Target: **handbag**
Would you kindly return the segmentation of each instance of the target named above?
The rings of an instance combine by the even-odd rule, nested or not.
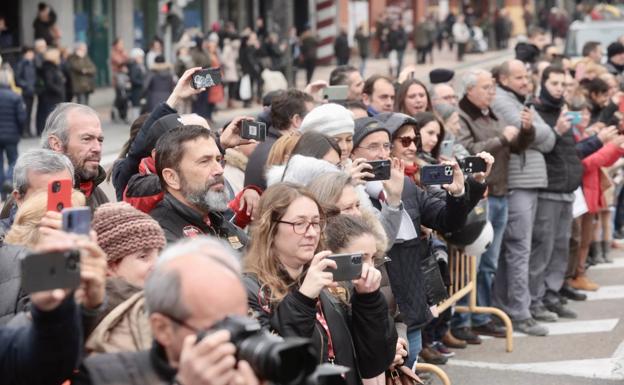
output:
[[[409,368],[405,366],[399,366],[390,369],[386,371],[386,385],[415,385],[424,384],[424,382]]]
[[[250,100],[252,96],[251,83],[250,75],[249,74],[245,74],[241,79],[239,89],[239,93],[240,99],[244,101],[246,100]]]

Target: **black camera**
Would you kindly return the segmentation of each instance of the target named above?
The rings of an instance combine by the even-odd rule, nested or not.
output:
[[[228,330],[231,335],[231,342],[237,347],[237,360],[244,360],[248,362],[257,376],[262,380],[267,380],[279,385],[298,385],[304,382],[309,375],[315,371],[317,358],[313,347],[308,339],[292,337],[286,339],[266,332],[256,320],[240,316],[229,316],[214,325],[211,331],[199,333],[197,337],[198,342],[208,333],[220,330]]]
[[[241,129],[240,134],[241,138],[246,139],[253,139],[257,141],[265,141],[266,137],[266,125],[264,122],[248,120],[242,120],[241,125]]]

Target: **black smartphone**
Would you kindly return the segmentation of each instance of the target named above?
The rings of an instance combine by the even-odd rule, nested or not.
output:
[[[264,122],[248,120],[242,120],[241,123],[240,136],[244,139],[253,139],[257,141],[265,141],[266,137],[266,125]]]
[[[421,167],[420,176],[420,180],[422,185],[437,185],[448,184],[452,183],[453,179],[453,167],[448,165],[426,165]]]
[[[531,95],[527,95],[525,99],[524,106],[525,108],[529,108],[529,109],[535,104],[534,99],[535,98]]]
[[[89,207],[76,207],[74,208],[68,208],[62,210],[62,222],[63,230],[70,233],[80,234],[85,235],[89,235],[90,228],[91,222],[91,211]]]
[[[348,281],[360,278],[362,271],[362,263],[363,253],[351,253],[349,254],[337,254],[326,257],[335,261],[337,266],[336,270],[329,268],[324,271],[333,273],[333,281],[339,282],[340,281]]]
[[[78,287],[80,283],[80,254],[76,249],[71,251],[59,252],[37,253],[28,254],[25,258],[21,260],[21,284],[23,289],[28,293],[58,289],[74,289]]]
[[[485,160],[477,156],[470,156],[460,160],[460,167],[464,173],[474,173],[485,172],[487,167]]]
[[[191,87],[195,89],[200,89],[213,87],[222,83],[221,74],[221,68],[208,68],[196,71],[192,76],[191,81]]]
[[[386,180],[390,179],[391,173],[391,160],[376,160],[367,162],[370,166],[371,164],[372,169],[362,171],[367,172],[374,174],[374,177],[370,178],[364,178],[364,180],[369,181],[382,180]]]

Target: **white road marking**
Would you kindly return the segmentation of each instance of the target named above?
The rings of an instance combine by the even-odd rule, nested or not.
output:
[[[613,263],[603,263],[593,266],[589,268],[589,271],[594,270],[609,270],[615,268],[624,268],[624,258],[614,258]]]
[[[615,328],[619,321],[618,317],[611,319],[594,320],[572,321],[562,321],[555,323],[544,323],[543,325],[549,329],[549,336],[558,335],[583,334],[592,333],[610,332]],[[513,334],[515,338],[527,337],[526,333],[514,332]],[[494,337],[484,336],[479,336],[483,339],[491,339]]]
[[[587,295],[587,300],[591,301],[598,300],[619,299],[624,298],[624,285],[614,285],[610,286],[601,286],[598,290],[594,292],[588,291],[583,291],[583,293]]]

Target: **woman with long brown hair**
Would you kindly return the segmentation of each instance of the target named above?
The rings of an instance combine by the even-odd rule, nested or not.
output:
[[[330,362],[353,368],[346,375],[347,384],[352,385],[360,384],[362,378],[372,378],[384,372],[394,359],[397,335],[393,323],[388,316],[387,304],[379,290],[381,274],[371,263],[363,263],[361,278],[352,281],[353,292],[348,295],[349,303],[345,304],[338,301],[327,289],[337,287],[330,269],[336,269],[336,263],[327,257],[332,253],[323,249],[322,234],[325,222],[324,213],[315,197],[303,187],[286,183],[280,183],[267,188],[259,203],[259,213],[252,230],[252,242],[245,258],[244,281],[247,289],[250,312],[266,329],[285,337],[294,336],[310,338],[318,353],[320,362]]]
[[[407,114],[413,117],[419,112],[432,111],[432,105],[430,96],[424,83],[416,79],[412,78],[413,79],[408,79],[401,83],[397,91],[395,109],[395,111]]]

